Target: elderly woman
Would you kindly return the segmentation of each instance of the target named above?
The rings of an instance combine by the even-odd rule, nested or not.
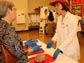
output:
[[[20,38],[17,34],[12,26],[10,25],[16,17],[16,10],[14,4],[11,2],[7,1],[3,0],[5,1],[0,1],[0,37],[2,37],[2,41],[5,46],[9,51],[10,53],[19,58],[20,59],[13,63],[27,63],[28,61],[27,55],[22,46],[22,42]],[[4,63],[3,62],[2,56],[3,57],[0,49],[0,63]]]

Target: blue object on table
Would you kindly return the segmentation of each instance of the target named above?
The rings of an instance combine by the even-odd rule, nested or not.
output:
[[[62,52],[58,47],[57,50],[54,52],[53,57],[55,60],[61,51]]]
[[[37,46],[36,41],[36,40],[31,39],[25,42],[25,46],[31,46],[32,47]]]
[[[53,44],[53,41],[49,41],[47,45],[47,48],[51,48]]]
[[[28,42],[25,42],[25,46],[32,46],[32,43],[30,41],[26,41]]]
[[[42,46],[34,46],[33,49],[34,52],[36,52],[42,49],[40,47]]]

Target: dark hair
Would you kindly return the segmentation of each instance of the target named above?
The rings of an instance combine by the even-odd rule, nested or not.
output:
[[[68,5],[67,7],[64,3],[60,2],[58,3],[61,3],[62,7],[63,7],[62,10],[69,11]]]
[[[52,11],[49,11],[49,13],[48,20],[53,21],[54,19],[54,17]]]

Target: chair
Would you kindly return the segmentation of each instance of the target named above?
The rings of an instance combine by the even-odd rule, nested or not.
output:
[[[4,63],[15,63],[15,60],[16,62],[19,58],[16,57],[12,54],[10,52],[5,46],[2,42],[0,37],[0,45],[2,53],[2,57],[4,58],[2,58]]]

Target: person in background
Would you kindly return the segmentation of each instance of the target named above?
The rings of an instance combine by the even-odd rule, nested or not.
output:
[[[5,46],[11,53],[12,54],[20,59],[15,62],[16,63],[27,63],[28,62],[27,53],[27,51],[26,53],[22,46],[22,41],[18,35],[15,31],[15,30],[10,24],[15,20],[16,16],[16,9],[13,3],[9,1],[3,0],[4,1],[0,1],[0,37],[2,37],[2,41]],[[1,49],[0,52],[0,63],[3,63],[2,54]]]
[[[50,9],[49,14],[47,18],[47,22],[45,26],[45,34],[47,35],[48,34],[53,36],[55,32],[56,27],[56,23],[54,22],[55,18],[54,19],[53,12],[55,11],[51,11]]]
[[[81,20],[79,21],[80,27],[81,31],[80,29],[80,33],[83,39],[84,35],[84,15],[83,13]]]
[[[48,9],[44,9],[42,14],[42,11],[39,13],[43,15],[40,16],[41,19],[40,24],[41,33],[42,31],[45,35],[45,27],[47,23],[48,18],[47,20],[48,14]]]
[[[84,23],[84,13],[82,16],[81,22],[82,20],[83,25]]]
[[[47,48],[51,48],[53,44],[53,43],[57,42],[56,50],[53,55],[53,58],[56,59],[58,57],[59,53],[62,53],[67,56],[77,61],[80,59],[80,48],[78,39],[77,35],[78,27],[77,23],[78,25],[78,21],[77,17],[69,12],[69,6],[68,8],[69,4],[66,0],[57,0],[55,1],[50,3],[50,5],[51,5],[55,7],[57,13],[61,15],[58,17],[56,32],[52,39],[48,42],[47,47]]]
[[[48,9],[45,9],[44,12],[45,16],[43,18],[45,21],[45,25],[47,23],[48,15]]]

